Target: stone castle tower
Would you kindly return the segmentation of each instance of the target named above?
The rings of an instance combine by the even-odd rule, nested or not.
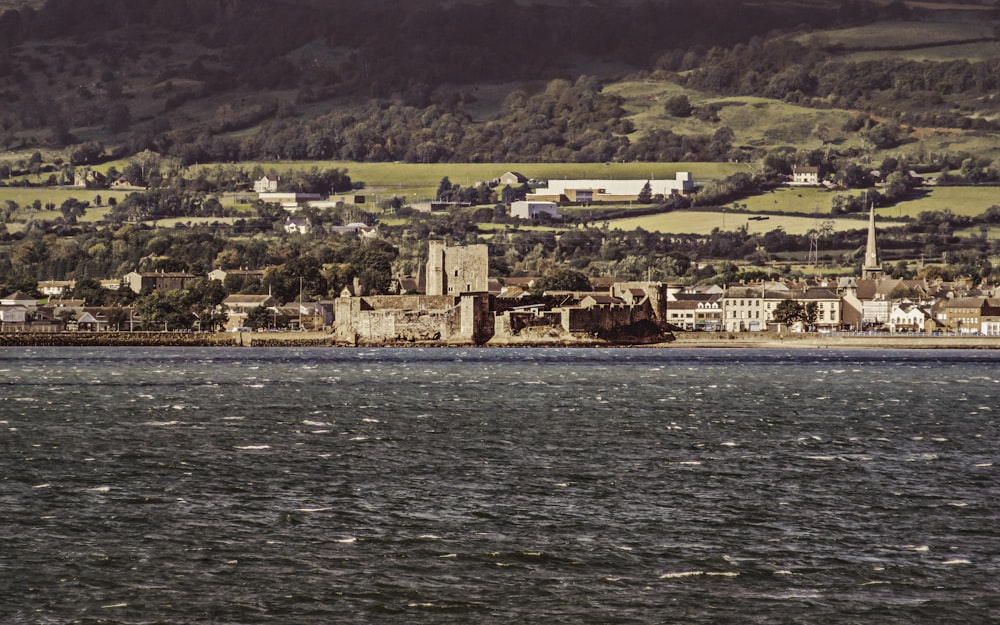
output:
[[[449,247],[439,241],[430,241],[426,269],[426,295],[458,295],[463,293],[488,292],[488,246],[483,244],[455,247]]]

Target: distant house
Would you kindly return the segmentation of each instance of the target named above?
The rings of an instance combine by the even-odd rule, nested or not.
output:
[[[499,185],[521,185],[527,182],[528,178],[519,172],[509,171],[500,176],[498,180]]]
[[[207,273],[208,279],[224,282],[228,276],[232,276],[244,279],[248,279],[260,281],[264,276],[264,270],[258,269],[254,270],[244,269],[232,269],[226,270],[218,268]]]
[[[146,188],[139,185],[134,185],[125,178],[121,177],[111,182],[110,187],[113,189],[139,189]]]
[[[280,177],[269,177],[265,175],[260,179],[255,181],[253,185],[254,192],[259,193],[263,193],[276,192],[280,181]]]
[[[235,314],[246,313],[259,307],[269,308],[275,306],[279,303],[273,296],[264,294],[260,295],[248,294],[234,294],[227,297],[222,303],[225,310],[232,315]]]
[[[102,173],[89,169],[77,170],[74,174],[74,187],[91,189],[92,188],[107,188],[108,184],[107,177]]]
[[[374,226],[370,226],[360,222],[354,222],[341,226],[327,226],[326,231],[331,234],[356,234],[363,238],[373,238],[378,236],[378,229]]]
[[[819,170],[817,167],[809,166],[801,166],[793,168],[793,176],[792,183],[798,185],[819,185]]]
[[[527,219],[535,219],[543,215],[553,219],[559,219],[558,206],[555,202],[543,201],[516,201],[511,203],[511,217]]]
[[[278,306],[278,301],[273,297],[269,295],[253,295],[235,294],[227,297],[222,303],[223,308],[228,316],[226,327],[231,329],[245,326],[248,313],[260,307],[271,310]]]
[[[184,289],[188,283],[197,278],[194,274],[182,272],[138,272],[134,271],[124,275],[123,280],[133,292],[140,293],[147,289],[151,289],[161,293],[173,290]]]
[[[0,306],[5,307],[21,307],[29,309],[33,309],[36,308],[38,303],[36,299],[27,295],[20,291],[17,291],[12,294],[0,298]]]
[[[51,297],[57,297],[63,295],[66,290],[72,290],[75,285],[75,281],[70,280],[68,281],[44,281],[38,282],[37,287],[38,291],[44,295]]]
[[[312,225],[308,220],[302,219],[298,219],[289,217],[285,222],[284,229],[288,233],[308,234],[312,229]]]

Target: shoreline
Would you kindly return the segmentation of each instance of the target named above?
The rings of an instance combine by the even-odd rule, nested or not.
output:
[[[579,338],[555,337],[547,339],[539,337],[514,340],[489,341],[481,345],[435,341],[398,341],[352,345],[337,341],[332,334],[323,332],[283,333],[185,333],[151,332],[118,333],[65,332],[61,333],[0,333],[0,347],[329,347],[375,348],[379,347],[466,348],[541,348],[600,347],[658,349],[956,349],[985,350],[1000,349],[1000,336],[910,336],[902,334],[846,335],[827,335],[811,333],[710,333],[700,332],[676,333],[670,341],[649,343],[618,342]]]

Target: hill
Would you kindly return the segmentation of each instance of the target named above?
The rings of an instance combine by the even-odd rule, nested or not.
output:
[[[647,68],[668,48],[734,44],[774,29],[836,21],[837,11],[820,3],[755,3],[752,7],[739,0],[615,2],[601,0],[581,5],[561,0],[539,2],[340,1],[293,0],[263,3],[249,0],[155,0],[138,4],[113,0],[52,0],[42,3],[8,0],[0,21],[0,92],[10,105],[1,117],[0,147],[60,146],[85,139],[111,144],[142,141],[141,135],[233,131],[276,117],[310,117],[372,98],[389,98],[422,108],[432,102],[471,103],[477,86],[504,83],[574,79],[591,69],[618,72]]]
[[[45,159],[80,165],[150,150],[191,163],[284,158],[430,162],[467,161],[747,160],[776,149],[833,149],[855,155],[887,148],[905,155],[976,154],[994,158],[1000,101],[997,97],[997,3],[938,3],[709,0],[697,3],[668,0],[571,2],[567,0],[444,2],[437,0],[287,0],[265,3],[248,0],[154,0],[140,5],[119,0],[8,0],[0,6],[0,93],[7,105],[0,114],[0,147],[22,158],[39,149]],[[901,126],[893,146],[870,145],[868,130],[886,118]],[[679,118],[664,111],[665,100],[678,94],[690,98],[693,113]]]

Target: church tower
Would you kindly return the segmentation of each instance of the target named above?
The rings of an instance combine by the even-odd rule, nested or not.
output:
[[[883,269],[878,257],[876,242],[875,217],[875,207],[873,201],[870,210],[866,252],[861,274],[861,279],[880,279],[883,274]]]

